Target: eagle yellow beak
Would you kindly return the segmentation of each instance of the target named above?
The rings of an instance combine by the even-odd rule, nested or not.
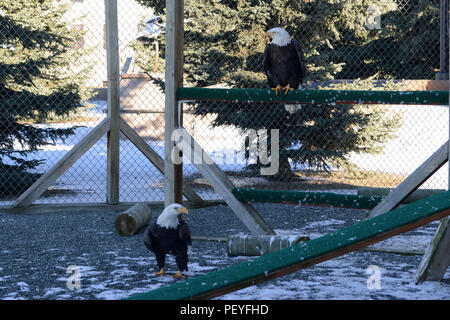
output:
[[[178,212],[176,213],[183,214],[188,214],[188,209],[184,207],[179,208],[181,209],[175,210]]]
[[[270,37],[272,36],[272,34],[268,32],[265,32],[265,36]]]

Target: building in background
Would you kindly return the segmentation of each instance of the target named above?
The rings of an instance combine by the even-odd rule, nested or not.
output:
[[[83,38],[72,47],[76,50],[84,49],[88,50],[84,59],[85,63],[91,67],[92,72],[92,76],[87,85],[93,87],[102,87],[107,78],[106,55],[106,37],[105,6],[104,1],[95,0],[67,0],[71,7],[66,17],[67,20],[71,21],[71,28],[85,33]],[[138,34],[142,29],[143,23],[150,17],[154,16],[153,10],[147,7],[142,6],[133,0],[118,0],[118,18],[120,65],[122,69],[126,63],[128,58],[133,57],[134,53],[129,46],[130,42],[137,38]]]

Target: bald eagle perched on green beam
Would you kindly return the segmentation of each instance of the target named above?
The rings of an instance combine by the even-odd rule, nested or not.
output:
[[[189,228],[187,224],[181,217],[182,214],[187,214],[188,210],[184,207],[175,203],[165,208],[156,221],[147,228],[144,233],[144,243],[147,248],[154,253],[156,258],[159,269],[159,272],[153,273],[158,276],[162,276],[165,275],[165,259],[167,254],[174,254],[178,271],[173,277],[176,278],[184,278],[183,271],[188,271],[188,245],[192,245],[192,242]]]
[[[274,90],[277,95],[280,90],[283,90],[286,94],[291,90],[297,89],[301,88],[305,74],[305,65],[303,52],[298,41],[292,40],[289,34],[285,29],[277,27],[267,31],[265,34],[273,39],[266,47],[264,53],[264,71],[267,77],[269,85]]]

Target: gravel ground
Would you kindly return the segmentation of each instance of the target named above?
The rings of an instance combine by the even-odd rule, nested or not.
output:
[[[15,215],[0,212],[0,299],[120,299],[175,282],[170,276],[156,277],[151,273],[157,268],[154,256],[143,245],[142,231],[133,237],[121,237],[114,230],[114,220],[118,213],[106,212],[71,212],[33,215]],[[226,295],[222,299],[450,299],[450,269],[443,281],[436,283],[427,283],[417,286],[411,282],[421,257],[375,252],[358,251],[275,280]],[[358,222],[366,215],[366,211],[358,210],[274,204],[255,204],[256,209],[277,232],[302,234],[314,237]],[[186,219],[193,235],[223,237],[231,234],[246,233],[246,229],[226,205],[199,209],[191,209]],[[189,251],[189,270],[185,275],[192,277],[250,258],[246,257],[227,257],[225,243],[195,241]],[[381,287],[377,289],[367,289],[367,268],[373,264],[381,271]],[[436,222],[404,235],[431,236],[437,226]],[[174,258],[168,258],[167,267],[169,273],[176,273]],[[79,289],[72,280],[79,274]],[[152,219],[156,219],[161,210],[154,210]]]

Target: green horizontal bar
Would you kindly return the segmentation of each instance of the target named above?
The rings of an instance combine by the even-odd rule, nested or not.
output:
[[[442,193],[412,203],[388,212],[374,218],[368,219],[312,240],[267,254],[250,261],[246,261],[232,265],[226,268],[172,284],[168,286],[164,286],[149,292],[133,296],[128,299],[145,300],[143,299],[156,300],[185,299],[209,296],[213,293],[216,297],[222,292],[227,292],[226,288],[242,288],[252,285],[257,278],[259,282],[269,279],[279,271],[301,265],[306,267],[316,263],[322,259],[326,260],[325,255],[331,255],[338,250],[341,255],[366,245],[370,242],[374,243],[384,239],[381,234],[395,235],[400,233],[409,226],[416,226],[447,216],[450,211],[450,190]]]
[[[310,104],[321,103],[354,104],[398,104],[421,105],[448,105],[449,97],[448,91],[369,91],[347,90],[294,90],[285,95],[281,93],[277,95],[271,89],[244,89],[234,88],[230,89],[216,88],[200,88],[194,87],[188,88],[185,87],[177,89],[177,100],[214,101],[224,101],[271,102],[296,103]]]
[[[356,195],[350,195],[320,192],[302,192],[296,191],[252,189],[242,188],[234,188],[232,191],[235,196],[238,200],[248,202],[291,203],[310,205],[328,205],[334,207],[341,207],[361,209],[372,209],[384,198],[380,196]]]

